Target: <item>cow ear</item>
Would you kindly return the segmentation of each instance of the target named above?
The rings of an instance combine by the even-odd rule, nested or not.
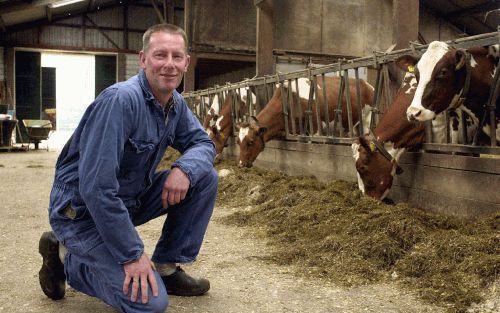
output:
[[[462,50],[456,50],[455,54],[456,64],[455,70],[459,70],[465,65],[466,61],[466,53]]]
[[[260,136],[261,136],[267,131],[267,127],[259,127],[257,135],[258,134]]]
[[[363,136],[360,136],[358,140],[359,140],[360,145],[365,148],[368,152],[371,152],[370,145],[370,143],[369,143],[367,138]]]
[[[396,63],[403,71],[408,72],[414,72],[414,68],[418,61],[418,59],[410,55],[403,55],[396,60]]]
[[[238,122],[235,126],[236,130],[238,130],[239,131],[241,127],[241,124],[239,123]]]

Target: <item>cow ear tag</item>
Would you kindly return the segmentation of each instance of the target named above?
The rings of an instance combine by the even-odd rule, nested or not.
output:
[[[414,73],[415,68],[414,67],[413,65],[408,65],[408,72],[413,73]]]
[[[371,141],[369,146],[371,151],[371,152],[375,152],[376,147],[374,143],[372,142]]]

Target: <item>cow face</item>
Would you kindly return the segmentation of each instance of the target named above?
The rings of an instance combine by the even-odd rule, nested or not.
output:
[[[359,189],[366,195],[381,200],[385,198],[389,191],[392,185],[394,176],[396,173],[398,167],[396,161],[390,161],[375,149],[375,146],[366,137],[359,137],[352,145],[353,156],[355,160],[355,166],[357,171],[358,183]]]
[[[226,141],[227,139],[222,130],[220,124],[221,126],[221,121],[223,120],[224,116],[213,115],[208,123],[208,125],[206,129],[206,131],[210,139],[214,142],[217,155],[216,158],[221,154],[225,146]]]
[[[427,50],[415,66],[415,73],[418,83],[414,98],[407,110],[407,118],[411,121],[415,120],[422,121],[431,120],[438,114],[447,109],[454,96],[459,93],[461,88],[460,84],[463,84],[459,74],[465,67],[466,57],[464,52],[448,46],[446,43],[435,41],[430,44]]]
[[[236,141],[240,148],[239,165],[241,167],[252,167],[253,163],[257,157],[259,153],[263,150],[265,146],[263,137],[268,128],[262,127],[255,123],[243,123],[237,125],[236,128],[238,129],[239,133]]]

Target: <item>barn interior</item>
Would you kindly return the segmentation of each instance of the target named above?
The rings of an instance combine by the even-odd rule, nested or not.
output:
[[[260,80],[285,80],[288,73],[330,67],[334,76],[337,66],[366,59],[390,60],[394,51],[422,52],[430,42],[438,40],[456,44],[500,42],[500,7],[496,0],[357,0],[347,1],[325,0],[264,0],[242,1],[220,0],[0,0],[0,165],[3,155],[18,153],[40,153],[42,149],[58,152],[74,130],[86,107],[106,87],[136,75],[140,69],[138,54],[142,47],[142,33],[155,23],[171,23],[183,27],[188,35],[191,63],[178,91],[183,93],[192,105],[191,99],[247,85],[261,86]],[[398,205],[394,211],[407,213],[406,206],[421,208],[426,213],[410,221],[404,220],[397,230],[415,227],[435,230],[427,214],[443,214],[439,227],[465,231],[458,237],[477,242],[478,265],[471,270],[480,273],[485,283],[498,282],[498,235],[485,234],[493,229],[498,230],[498,213],[500,209],[500,147],[496,144],[481,147],[461,144],[427,142],[420,149],[407,152],[399,162],[405,174],[396,176],[388,197]],[[288,189],[274,190],[272,184],[264,187],[284,195],[301,183],[281,175],[313,177],[321,183],[317,189],[348,188],[358,180],[351,145],[356,136],[348,133],[340,138],[329,136],[317,139],[306,136],[289,136],[282,140],[271,140],[255,162],[253,170],[235,167],[240,150],[234,132],[224,150],[222,168],[228,168],[242,175],[222,183],[225,205],[235,205],[227,195],[233,192],[236,184],[268,176],[261,171],[281,171],[269,181],[281,181]],[[452,298],[460,309],[451,312],[494,312],[500,305],[494,301],[476,311],[470,307],[485,295],[464,292],[449,294],[436,286],[450,277],[445,277],[424,287],[436,302],[441,297]],[[259,205],[256,210],[245,210],[227,219],[234,225],[264,223],[258,215],[267,209],[265,199],[250,198],[254,191],[245,189],[240,196],[247,197],[245,205]],[[397,77],[389,67],[386,74],[368,62],[355,73],[375,87],[382,74],[394,94]],[[350,191],[338,192],[342,201],[351,196],[373,210],[356,218],[375,218],[392,210]],[[425,245],[397,269],[417,275],[414,264],[424,267],[431,263],[425,254],[436,252]],[[452,256],[445,262],[462,258],[462,244],[445,237],[440,244],[453,246]],[[295,210],[296,219],[317,218],[326,211],[313,212],[305,217]],[[286,246],[296,242],[285,234],[275,246]],[[465,227],[463,220],[475,220],[488,216],[488,221]],[[339,247],[329,237],[319,244],[333,249]],[[256,86],[252,91],[262,100],[270,97]],[[392,256],[382,244],[371,250]],[[191,303],[184,308],[182,302],[176,310],[186,312],[196,306]],[[317,277],[333,274],[333,268],[326,274],[315,268]],[[300,266],[314,261],[297,258]],[[296,201],[296,193],[281,202]],[[360,276],[363,284],[370,282],[368,275]],[[302,241],[301,256],[309,249]],[[200,119],[206,115],[191,107]],[[301,201],[297,207],[303,209],[309,204]],[[271,212],[286,216],[285,209]],[[293,263],[294,255],[287,255],[288,262]],[[315,255],[324,262],[329,256]],[[409,284],[417,283],[414,277],[408,279]],[[324,186],[333,181],[343,181],[338,184]],[[493,299],[500,289],[494,286]],[[444,272],[451,269],[440,263]],[[433,254],[432,263],[440,259]],[[303,198],[311,203],[318,199]],[[368,243],[374,246],[379,242],[373,240]],[[355,75],[351,67],[348,76]],[[490,250],[482,252],[480,245]],[[409,312],[421,312],[411,308]]]

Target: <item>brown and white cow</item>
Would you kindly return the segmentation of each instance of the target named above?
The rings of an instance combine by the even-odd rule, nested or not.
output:
[[[203,126],[215,145],[217,155],[216,158],[220,157],[229,137],[233,135],[233,123],[231,115],[231,111],[233,99],[233,94],[229,93],[225,98],[220,110],[219,109],[218,97],[214,102],[210,108],[204,120]],[[240,91],[245,93],[241,97],[237,95],[238,118],[244,115],[249,113],[247,109],[246,100],[246,91],[244,87]],[[255,103],[255,96],[251,92],[251,99],[252,103]]]
[[[398,165],[399,159],[407,149],[418,147],[425,139],[425,128],[423,123],[409,122],[406,118],[406,111],[414,97],[417,84],[415,76],[412,72],[407,72],[401,85],[392,103],[380,120],[377,126],[373,131],[373,137],[367,136],[360,136],[352,145],[353,155],[357,172],[359,190],[371,197],[382,200],[386,197],[392,186],[394,175],[402,172]],[[453,143],[462,143],[471,140],[477,126],[478,122],[465,108],[459,107],[454,112],[450,112],[451,136]],[[442,143],[446,142],[445,134],[447,125],[445,115],[441,112],[432,122],[433,142]],[[462,122],[460,112],[463,108],[466,112],[468,138],[462,138],[459,126]],[[382,145],[383,152],[377,145]]]
[[[240,149],[239,162],[239,166],[247,167],[251,167],[256,158],[265,147],[265,143],[272,139],[284,138],[285,134],[285,121],[282,106],[282,98],[281,89],[277,88],[271,99],[263,109],[259,113],[256,118],[256,123],[243,123],[236,126],[239,131],[237,139]],[[298,81],[299,88],[295,91],[295,84],[292,82],[292,104],[296,115],[294,123],[298,124],[299,117],[302,120],[303,125],[307,125],[304,113],[307,107],[310,85],[309,79],[301,77]],[[327,98],[329,110],[329,121],[333,120],[335,111],[337,107],[338,95],[341,79],[336,77],[326,77]],[[374,88],[363,80],[360,80],[360,95],[362,107],[371,105],[374,95]],[[358,121],[358,114],[356,90],[354,79],[350,79],[349,87],[353,122],[355,125]],[[317,96],[321,120],[325,120],[323,92],[322,93],[323,83],[319,79],[316,86],[318,91]],[[318,131],[318,126],[315,118],[313,118],[313,129],[308,131],[311,134]],[[342,115],[342,126],[348,128],[348,118],[346,114]],[[347,103],[344,96],[342,102],[342,111],[347,113]],[[316,106],[312,106],[312,116],[317,117]],[[291,129],[291,119],[289,119],[289,129]],[[297,102],[297,92],[299,101]],[[363,125],[367,125],[366,121]]]
[[[473,47],[466,50],[456,49],[443,42],[435,41],[429,45],[427,50],[419,60],[407,55],[405,61],[407,66],[415,66],[415,72],[418,82],[414,97],[406,113],[409,120],[425,121],[434,119],[436,115],[450,108],[460,105],[460,98],[464,99],[463,104],[468,109],[480,120],[483,116],[485,110],[484,106],[488,100],[498,59],[498,44],[490,47]],[[496,116],[497,132],[496,137],[500,139],[500,117],[499,98],[496,103]],[[486,134],[490,135],[489,118],[482,129]],[[467,72],[470,72],[469,85],[466,84]]]

